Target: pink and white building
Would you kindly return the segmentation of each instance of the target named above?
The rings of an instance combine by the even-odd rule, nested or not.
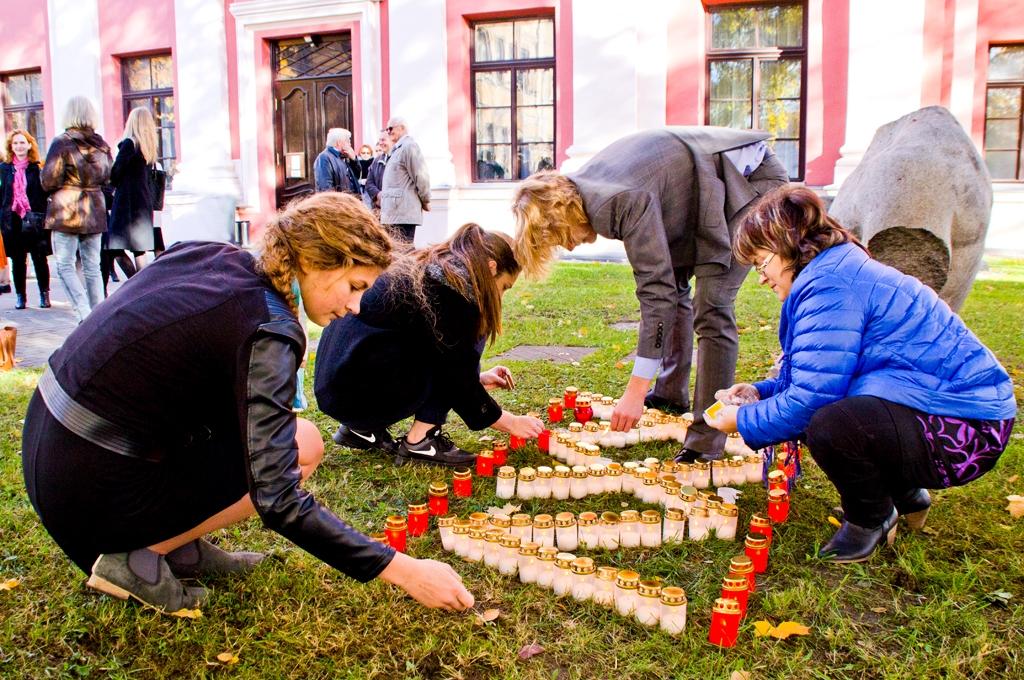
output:
[[[239,203],[257,226],[281,204],[309,189],[312,163],[330,126],[350,128],[357,144],[374,141],[389,115],[403,115],[429,162],[434,198],[419,240],[437,240],[467,220],[510,230],[509,201],[518,179],[541,167],[572,169],[620,135],[655,126],[711,124],[767,128],[793,178],[826,191],[836,190],[859,161],[878,126],[928,104],[948,107],[975,141],[991,171],[996,199],[988,245],[991,250],[1024,251],[1024,4],[1018,0],[533,0],[1,0],[0,103],[3,127],[27,127],[46,141],[59,133],[62,108],[73,95],[87,95],[98,105],[103,136],[116,143],[130,107],[147,104],[161,123],[161,161],[176,172],[162,220],[169,238],[228,237],[232,231],[232,204]]]

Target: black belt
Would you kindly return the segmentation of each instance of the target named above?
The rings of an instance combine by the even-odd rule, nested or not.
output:
[[[98,446],[118,454],[158,463],[163,457],[159,448],[144,444],[128,435],[124,428],[113,423],[74,400],[59,383],[48,366],[38,381],[38,389],[49,411],[57,421],[74,434]]]

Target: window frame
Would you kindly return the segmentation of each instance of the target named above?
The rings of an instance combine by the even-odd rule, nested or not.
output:
[[[751,104],[751,129],[760,129],[753,125],[759,120],[760,66],[762,61],[778,61],[782,59],[799,59],[801,64],[800,121],[799,128],[797,176],[790,177],[790,181],[803,182],[806,175],[807,101],[808,40],[808,0],[784,0],[764,1],[729,3],[706,6],[705,19],[705,73],[704,120],[706,125],[710,125],[711,91],[711,66],[713,62],[735,61],[749,59],[752,65],[750,98]],[[713,15],[719,11],[748,8],[765,8],[775,6],[796,6],[802,8],[801,47],[793,47],[716,48],[712,48]],[[780,138],[784,141],[789,141],[793,138]]]
[[[139,100],[147,100],[147,104],[157,124],[157,130],[159,151],[168,151],[162,148],[162,138],[161,131],[166,126],[161,126],[157,120],[158,112],[155,106],[154,99],[158,97],[170,97],[174,99],[174,109],[175,121],[171,128],[174,132],[174,143],[170,149],[171,155],[158,155],[157,160],[164,171],[168,173],[168,188],[170,188],[171,175],[174,168],[169,168],[165,161],[169,159],[177,166],[177,100],[174,86],[162,88],[152,88],[148,90],[131,90],[128,81],[128,73],[124,66],[125,60],[144,59],[150,60],[156,57],[169,57],[173,69],[175,63],[172,52],[158,52],[138,55],[123,55],[118,58],[121,78],[122,120],[126,121],[131,109],[138,105]]]
[[[517,133],[517,95],[516,90],[517,74],[518,70],[528,70],[550,68],[552,73],[552,133],[553,163],[557,152],[557,64],[558,51],[556,25],[554,15],[550,13],[533,13],[499,18],[481,18],[469,22],[470,39],[469,44],[470,61],[469,78],[471,113],[471,137],[470,141],[471,163],[471,182],[476,183],[505,183],[523,181],[518,177],[519,161]],[[477,127],[476,74],[484,72],[503,72],[510,71],[510,101],[509,108],[511,112],[510,131],[510,157],[512,164],[507,178],[479,179],[478,174],[477,145]],[[476,61],[475,33],[477,25],[486,24],[513,23],[517,21],[527,21],[533,19],[543,19],[551,22],[552,30],[552,56],[543,58],[480,62]]]
[[[985,96],[984,104],[985,108],[983,123],[983,136],[981,149],[984,162],[989,150],[987,146],[988,108],[988,94],[991,89],[1000,89],[1017,88],[1021,94],[1021,105],[1018,115],[1018,141],[1017,148],[1012,150],[1016,152],[1015,178],[991,178],[992,182],[1019,184],[1024,184],[1024,76],[1017,80],[990,80],[988,76],[991,65],[991,48],[1006,47],[1015,47],[1024,48],[1024,42],[994,42],[988,44],[988,63],[986,67]],[[1009,151],[1012,149],[1004,149],[998,148],[991,151]],[[994,120],[1010,120],[998,118]]]
[[[42,91],[44,86],[41,69],[24,69],[19,71],[7,72],[0,74],[0,112],[3,116],[2,128],[6,134],[10,132],[7,128],[6,118],[8,113],[31,113],[37,110],[43,117],[43,123],[44,135],[46,131],[45,112],[45,95]],[[24,104],[8,104],[8,78],[26,75],[38,75],[40,79],[40,87],[42,99]],[[37,139],[41,155],[45,158],[49,140],[45,136]]]

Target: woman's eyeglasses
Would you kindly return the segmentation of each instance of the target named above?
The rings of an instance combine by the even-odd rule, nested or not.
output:
[[[765,261],[755,267],[755,271],[760,275],[765,275],[766,269],[774,257],[776,253],[771,253]]]

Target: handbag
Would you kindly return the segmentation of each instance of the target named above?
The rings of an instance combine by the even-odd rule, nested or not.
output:
[[[164,209],[164,196],[166,188],[166,183],[167,173],[154,165],[148,167],[149,180],[151,187],[151,192],[153,199],[153,211],[159,211]]]
[[[21,220],[23,232],[42,232],[44,229],[45,217],[45,213],[28,211]]]

